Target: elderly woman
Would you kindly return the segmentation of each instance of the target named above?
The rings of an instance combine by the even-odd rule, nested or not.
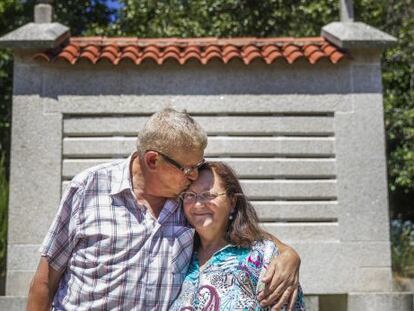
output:
[[[270,235],[259,228],[257,215],[253,207],[246,199],[236,176],[230,167],[220,162],[208,162],[199,170],[199,178],[190,187],[187,191],[181,194],[185,215],[196,231],[194,250],[192,261],[178,297],[173,304],[170,310],[262,310],[257,297],[264,287],[262,278],[272,257],[278,255],[278,249],[270,239]],[[289,307],[294,310],[304,310],[303,294],[300,290],[295,304]]]

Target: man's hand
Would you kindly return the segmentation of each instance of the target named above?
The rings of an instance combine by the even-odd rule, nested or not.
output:
[[[265,288],[258,296],[261,306],[273,306],[272,310],[280,310],[283,305],[287,304],[288,308],[287,310],[292,311],[295,304],[298,293],[299,279],[300,258],[296,252],[293,249],[277,240],[278,247],[280,251],[280,256],[274,257],[268,268],[266,274],[262,280],[265,284]]]

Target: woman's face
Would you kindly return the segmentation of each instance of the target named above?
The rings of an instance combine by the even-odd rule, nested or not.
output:
[[[194,227],[201,237],[205,235],[211,236],[224,237],[226,231],[230,213],[233,211],[233,205],[231,201],[225,193],[226,189],[222,186],[218,176],[208,169],[204,169],[199,172],[199,178],[193,182],[187,191],[191,191],[199,195],[205,192],[209,192],[213,194],[222,194],[213,199],[209,200],[201,198],[198,195],[196,202],[189,202],[188,200],[184,200],[183,204],[186,217],[193,227]]]

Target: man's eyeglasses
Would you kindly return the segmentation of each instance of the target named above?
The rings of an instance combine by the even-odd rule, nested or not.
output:
[[[197,198],[200,203],[207,203],[215,199],[219,196],[227,194],[225,193],[227,192],[217,193],[213,193],[209,191],[201,192],[202,193],[197,193],[190,191],[185,191],[180,194],[180,198],[182,199],[184,203],[189,204],[194,204],[197,200]]]
[[[205,159],[203,159],[197,164],[193,166],[183,166],[168,156],[158,151],[154,150],[146,150],[146,152],[151,151],[156,152],[162,156],[167,162],[174,166],[178,169],[182,171],[185,176],[189,176],[190,175],[195,171],[199,169],[205,162]]]

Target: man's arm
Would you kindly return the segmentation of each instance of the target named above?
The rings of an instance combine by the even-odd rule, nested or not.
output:
[[[62,275],[62,272],[57,271],[52,268],[44,257],[41,257],[37,270],[33,278],[30,286],[28,298],[27,311],[43,311],[50,310],[52,301]]]
[[[279,250],[279,256],[275,257],[270,264],[267,272],[265,276],[262,280],[266,285],[264,291],[258,296],[261,306],[267,306],[274,305],[273,310],[279,310],[284,304],[288,304],[288,311],[292,310],[295,303],[298,292],[299,278],[299,270],[301,261],[299,256],[295,250],[289,246],[283,243],[275,237],[271,235],[267,235],[276,245]]]

